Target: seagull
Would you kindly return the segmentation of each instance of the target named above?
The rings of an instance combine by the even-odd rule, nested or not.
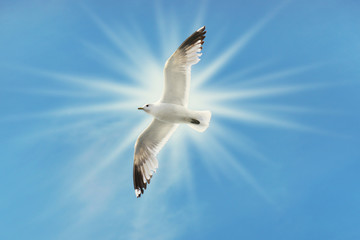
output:
[[[164,68],[164,88],[161,99],[155,103],[147,104],[137,110],[142,110],[154,118],[150,125],[142,132],[135,143],[134,152],[133,180],[136,198],[138,198],[143,194],[153,175],[158,167],[158,161],[156,156],[160,151],[180,124],[186,124],[192,128],[199,132],[203,132],[208,128],[211,117],[211,111],[194,111],[187,108],[188,104],[190,82],[191,76],[191,66],[199,62],[206,32],[203,26],[186,39],[170,57],[167,61]]]

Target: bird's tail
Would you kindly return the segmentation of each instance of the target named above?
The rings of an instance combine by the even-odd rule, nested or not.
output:
[[[209,111],[194,111],[189,121],[188,125],[192,128],[199,132],[204,132],[208,127],[210,122],[211,116],[211,112]]]

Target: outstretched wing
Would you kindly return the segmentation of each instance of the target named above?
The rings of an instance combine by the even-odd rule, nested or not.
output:
[[[202,45],[204,41],[206,31],[205,30],[205,26],[203,26],[184,41],[176,51],[172,55],[167,61],[165,65],[164,72],[165,78],[164,89],[162,98],[159,102],[176,104],[181,105],[187,107],[188,103],[189,91],[191,76],[191,66],[199,62],[201,54]]]
[[[144,130],[137,140],[135,144],[134,162],[133,173],[133,178],[135,193],[137,197],[140,197],[146,187],[158,167],[158,162],[156,156],[168,140],[172,134],[176,129],[178,125],[162,122],[156,119],[154,119],[147,129]]]

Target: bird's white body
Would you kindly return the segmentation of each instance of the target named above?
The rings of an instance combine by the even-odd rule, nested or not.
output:
[[[171,123],[179,124],[180,123],[188,123],[189,121],[188,119],[193,115],[192,111],[189,110],[185,107],[176,104],[164,103],[155,103],[150,105],[150,111],[145,111],[149,114],[153,116],[157,119],[164,122]]]
[[[185,40],[166,62],[164,70],[164,90],[161,98],[158,102],[151,104],[147,104],[138,109],[146,112],[154,117],[153,121],[141,134],[135,144],[134,161],[133,176],[135,193],[137,197],[141,196],[149,183],[158,166],[158,162],[156,156],[174,132],[179,124],[186,124],[197,131],[203,132],[208,128],[211,117],[211,111],[192,111],[187,108],[188,103],[191,75],[191,66],[197,63],[200,59],[202,46],[206,31],[204,26],[202,27]]]
[[[151,115],[156,119],[162,122],[172,124],[189,124],[189,126],[200,132],[204,132],[209,125],[209,123],[211,116],[211,112],[207,111],[194,111],[190,110],[186,107],[176,104],[166,103],[156,102],[158,103],[149,104],[145,105],[142,109],[147,113]]]

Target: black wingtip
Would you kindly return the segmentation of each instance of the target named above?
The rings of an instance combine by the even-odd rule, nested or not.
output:
[[[144,193],[144,188],[145,190],[147,186],[146,186],[147,184],[143,182],[143,175],[140,166],[134,165],[133,170],[133,176],[134,188],[137,199],[138,198]]]
[[[151,179],[146,179],[146,182],[144,182],[144,171],[145,173],[143,166],[145,165],[135,165],[134,163],[133,172],[133,179],[135,194],[137,198],[141,197],[141,196],[147,188],[147,185],[150,184],[152,176],[153,176],[151,173],[150,178]]]
[[[191,46],[196,43],[196,42],[200,40],[201,41],[201,45],[205,42],[203,41],[205,37],[206,32],[205,30],[205,26],[203,26],[196,31],[190,36],[180,45],[179,49],[185,49],[190,46]]]

